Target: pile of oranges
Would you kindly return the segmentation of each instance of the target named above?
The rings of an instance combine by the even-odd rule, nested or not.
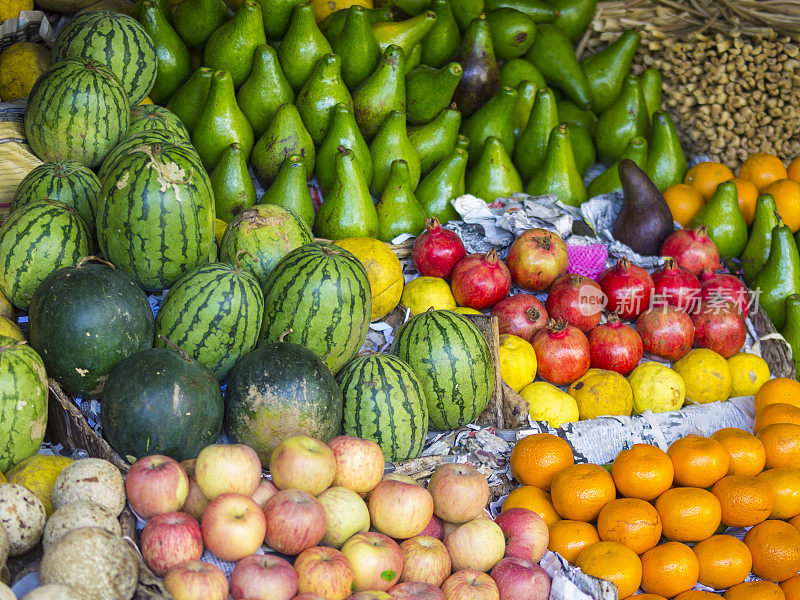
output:
[[[531,435],[519,441],[510,455],[512,472],[522,486],[510,493],[502,508],[525,507],[537,512],[549,525],[549,548],[589,574],[616,583],[620,598],[632,597],[640,587],[647,593],[640,600],[720,598],[715,594],[690,590],[698,583],[720,591],[728,600],[800,600],[800,382],[779,377],[762,386],[755,398],[755,435],[739,428],[723,428],[710,437],[690,436],[673,441],[666,452],[649,444],[636,444],[619,454],[609,468],[593,464],[574,464],[572,451],[564,439],[548,434]],[[724,533],[730,527],[749,528],[743,540]],[[743,583],[751,572],[764,581]]]

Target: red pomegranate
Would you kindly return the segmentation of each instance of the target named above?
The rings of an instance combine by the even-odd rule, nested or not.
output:
[[[555,385],[566,385],[570,384],[582,376],[588,370],[591,360],[588,340],[583,332],[559,319],[550,321],[549,326],[539,331],[534,337],[532,343],[536,354],[538,365],[537,375],[542,379]]]
[[[549,319],[545,306],[533,295],[525,293],[519,293],[502,300],[492,308],[491,316],[497,316],[500,334],[512,334],[530,341],[537,332],[547,326]]]
[[[695,332],[691,317],[686,313],[673,306],[662,303],[644,312],[636,321],[635,328],[642,341],[644,351],[656,356],[672,361],[680,359],[691,349]]]
[[[547,290],[556,278],[567,272],[568,262],[566,245],[560,237],[556,234],[541,228],[535,228],[523,232],[513,243],[508,254],[507,261],[514,283],[525,290],[538,292]]]
[[[699,278],[701,285],[700,299],[707,302],[713,302],[723,299],[727,299],[737,305],[743,316],[746,320],[749,314],[750,302],[750,294],[744,283],[736,276],[729,274],[714,274],[711,270],[705,269],[700,274]]]
[[[586,333],[599,324],[605,302],[605,297],[598,283],[591,279],[583,276],[572,274],[566,274],[555,280],[549,292],[545,305],[550,319],[561,319]]]
[[[466,251],[463,243],[457,233],[441,227],[440,223],[436,217],[432,217],[426,220],[426,229],[414,242],[411,256],[413,263],[421,275],[448,278],[457,263],[466,256]]]
[[[653,272],[652,277],[654,284],[654,304],[657,305],[664,301],[686,312],[690,312],[696,308],[700,298],[700,284],[696,276],[687,269],[681,266],[672,257],[667,257],[663,266]]]
[[[720,267],[720,254],[716,245],[707,234],[707,229],[704,224],[694,229],[680,229],[674,232],[667,237],[661,247],[661,255],[673,257],[679,265],[685,268],[697,277],[704,268],[713,271]]]
[[[598,282],[607,299],[607,310],[618,315],[623,319],[629,320],[634,319],[649,308],[652,298],[654,286],[652,276],[643,268],[632,263],[625,257],[619,259],[615,266],[608,269],[598,278]]]
[[[712,350],[727,358],[739,352],[744,345],[747,331],[745,321],[737,305],[725,299],[718,299],[712,302],[701,302],[699,309],[692,316],[692,322],[695,328],[695,343],[698,347]]]
[[[458,305],[479,310],[492,306],[507,296],[511,285],[511,276],[506,265],[502,260],[498,259],[496,250],[492,249],[486,254],[470,254],[457,263],[452,273],[451,285],[454,297]]]
[[[590,347],[591,367],[614,371],[626,377],[638,365],[643,355],[643,343],[638,333],[630,326],[622,323],[617,315],[612,314],[608,318],[606,323],[597,326],[590,332],[588,338]]]

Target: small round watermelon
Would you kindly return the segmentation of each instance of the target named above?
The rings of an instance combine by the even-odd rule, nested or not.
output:
[[[139,105],[131,107],[131,113],[130,126],[126,137],[132,137],[132,136],[145,131],[168,131],[177,135],[183,138],[186,144],[191,144],[191,138],[186,128],[179,118],[167,108],[153,104]]]
[[[106,174],[116,166],[120,160],[137,147],[148,145],[156,145],[164,143],[168,143],[180,146],[194,153],[198,165],[202,165],[200,159],[196,152],[189,142],[188,144],[181,134],[172,130],[160,129],[152,129],[125,136],[108,154],[100,167],[98,171],[98,176],[101,181],[105,178]]]

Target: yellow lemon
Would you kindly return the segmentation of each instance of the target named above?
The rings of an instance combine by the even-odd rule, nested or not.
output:
[[[686,400],[692,403],[702,404],[725,400],[730,397],[732,382],[731,370],[725,358],[710,349],[694,349],[681,359],[673,364],[673,368],[683,379],[686,386]]]
[[[406,284],[401,296],[400,303],[411,310],[413,315],[420,314],[431,308],[435,310],[452,310],[456,309],[456,303],[450,288],[444,279],[435,277],[421,276]]]
[[[6,473],[6,477],[9,483],[15,483],[20,484],[31,490],[40,500],[44,506],[48,517],[53,511],[51,495],[56,479],[63,469],[74,461],[70,458],[53,455],[35,455],[22,461]]]
[[[608,370],[592,368],[570,386],[567,392],[576,400],[581,420],[607,415],[630,415],[633,407],[633,393],[631,387],[626,379],[618,373]]]
[[[521,390],[520,395],[525,399],[529,406],[530,419],[537,421],[544,421],[554,428],[560,427],[565,423],[579,421],[579,411],[578,406],[574,398],[550,383],[540,381],[532,383]]]
[[[452,311],[458,314],[467,315],[483,315],[480,311],[470,308],[466,307],[457,307]]]
[[[765,383],[770,379],[769,367],[764,359],[756,355],[744,352],[741,352],[727,359],[727,362],[731,372],[732,380],[731,397],[748,396],[753,396],[761,387]]]
[[[510,334],[504,334],[500,335],[499,352],[501,377],[514,391],[519,392],[526,386],[534,381],[537,370],[537,360],[535,352],[531,344],[527,341],[517,336]]]
[[[45,45],[28,42],[18,42],[0,53],[0,101],[8,101],[29,96],[31,89],[38,78],[48,67],[50,63],[50,51]],[[0,15],[3,11],[3,3],[0,3]],[[14,0],[10,1],[14,5]],[[4,17],[0,16],[1,21]]]
[[[0,316],[1,316],[12,321],[15,317],[15,313],[14,308],[5,296],[0,291]]]
[[[11,338],[18,341],[24,341],[25,339],[24,335],[20,328],[12,321],[4,317],[0,317],[0,335]]]
[[[215,221],[215,235],[218,246],[222,245],[221,244],[222,238],[227,228],[227,223],[221,219],[217,218]]]
[[[335,243],[355,255],[365,268],[370,284],[372,296],[372,321],[380,320],[392,311],[399,303],[403,292],[404,282],[401,263],[397,257],[386,244],[377,239],[365,237],[339,239]]]
[[[149,96],[147,96],[138,104],[141,105],[150,105],[155,104]]]
[[[628,378],[634,397],[633,414],[640,414],[649,409],[653,412],[666,412],[680,409],[684,402],[686,389],[683,379],[674,371],[668,367],[658,362],[646,362],[637,366]]]
[[[321,22],[332,13],[339,10],[345,9],[351,6],[356,5],[371,9],[374,6],[372,0],[312,0],[313,7],[317,23]]]
[[[3,0],[0,3],[0,23],[8,19],[18,17],[19,12],[34,10],[33,0]]]

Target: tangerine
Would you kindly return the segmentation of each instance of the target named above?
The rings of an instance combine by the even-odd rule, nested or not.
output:
[[[598,533],[595,527],[589,523],[581,521],[565,520],[560,520],[549,526],[549,536],[548,549],[559,554],[572,564],[583,549],[600,541]]]
[[[720,163],[707,161],[699,163],[688,169],[683,183],[691,186],[699,192],[706,203],[713,195],[717,187],[720,183],[734,179],[734,174],[728,167]]]
[[[736,184],[738,195],[738,203],[740,211],[748,227],[752,225],[755,214],[756,201],[759,195],[758,188],[749,180],[737,177],[732,180]]]
[[[523,485],[533,485],[549,491],[552,480],[556,473],[574,463],[573,452],[567,441],[546,432],[527,436],[518,441],[512,450],[510,457],[511,468],[513,476]]]
[[[800,515],[796,515],[798,516],[793,517],[787,521],[790,524],[799,530],[800,530]]]
[[[746,475],[755,476],[763,470],[766,459],[764,446],[756,436],[742,429],[736,428],[723,428],[714,433],[710,438],[719,442],[729,455],[729,464],[727,475]]]
[[[672,486],[674,475],[674,468],[671,460],[665,452],[656,446],[648,444],[634,444],[630,449],[621,451],[613,463],[611,472],[615,485],[622,496],[650,501],[655,499]]]
[[[618,542],[626,546],[639,555],[657,545],[661,537],[662,527],[658,513],[650,503],[636,498],[622,498],[613,500],[605,505],[601,510],[597,518],[597,530],[601,540]]]
[[[691,435],[677,440],[670,445],[667,452],[674,465],[675,473],[675,483],[681,486],[707,488],[726,475],[728,471],[730,460],[727,452],[720,442],[713,439]]]
[[[787,600],[800,600],[800,574],[792,577],[779,584],[779,586],[784,593]]]
[[[784,223],[795,234],[800,228],[800,182],[785,178],[774,182],[764,189],[763,193],[772,195],[776,204],[777,211]]]
[[[642,589],[649,593],[655,593],[670,598],[691,589],[697,584],[699,575],[699,561],[690,547],[678,542],[668,542],[648,550],[641,556],[642,570]]]
[[[800,384],[797,380],[785,377],[777,377],[764,383],[755,395],[754,402],[754,409],[756,413],[769,404],[782,403],[790,404],[800,408]]]
[[[550,526],[561,518],[560,517],[553,506],[550,494],[535,486],[521,486],[510,492],[502,506],[501,512],[513,508],[526,508],[536,513]]]
[[[776,403],[767,405],[760,409],[756,414],[754,422],[754,431],[757,433],[766,426],[777,423],[789,423],[800,424],[800,407],[791,404],[783,403]]]
[[[787,169],[787,177],[796,181],[800,181],[800,155],[791,161]]]
[[[765,471],[756,478],[767,483],[773,495],[773,509],[770,515],[771,519],[790,519],[800,514],[800,469],[789,467],[777,467]]]
[[[800,531],[784,521],[774,520],[766,520],[750,529],[745,536],[744,541],[751,553],[753,562],[752,570],[754,574],[763,579],[776,582],[785,581],[800,572]]]
[[[583,550],[574,562],[584,573],[613,582],[617,586],[619,598],[627,598],[637,591],[642,581],[642,564],[639,557],[631,550],[625,546],[616,542],[608,541],[601,541]]]
[[[670,186],[663,191],[663,195],[670,209],[674,220],[678,222],[683,228],[688,227],[694,217],[704,205],[705,201],[697,189],[685,183],[678,183]]]
[[[616,489],[612,478],[608,471],[599,465],[588,463],[583,463],[570,466],[558,472],[553,479],[551,487],[552,502],[555,509],[561,517],[566,519],[590,522],[596,519],[600,511],[605,505],[616,497]]]
[[[777,423],[763,427],[756,436],[764,443],[766,454],[766,468],[783,467],[795,467],[800,465],[800,425],[791,423]]]
[[[689,590],[676,595],[673,600],[719,600],[720,596],[711,592],[704,591],[698,590]]]
[[[702,488],[690,487],[678,487],[666,491],[655,501],[655,507],[661,519],[663,536],[672,541],[699,541],[709,538],[715,533],[721,522],[721,507],[718,499],[710,492]]]
[[[739,170],[738,177],[751,181],[761,194],[771,184],[775,181],[783,179],[787,177],[787,170],[780,158],[772,154],[762,152],[753,154],[744,161]]]
[[[735,537],[728,535],[715,535],[694,545],[692,549],[698,559],[700,569],[698,581],[702,584],[715,589],[726,589],[744,581],[750,572],[752,565],[752,557],[748,548],[742,541]]]
[[[712,492],[720,502],[722,519],[722,523],[730,527],[749,527],[757,524],[769,518],[774,506],[774,499],[772,491],[767,482],[753,476],[735,475],[728,475],[717,482],[712,488]]]
[[[774,583],[766,581],[753,581],[739,584],[728,589],[722,597],[726,600],[785,600],[785,595],[779,586]]]

